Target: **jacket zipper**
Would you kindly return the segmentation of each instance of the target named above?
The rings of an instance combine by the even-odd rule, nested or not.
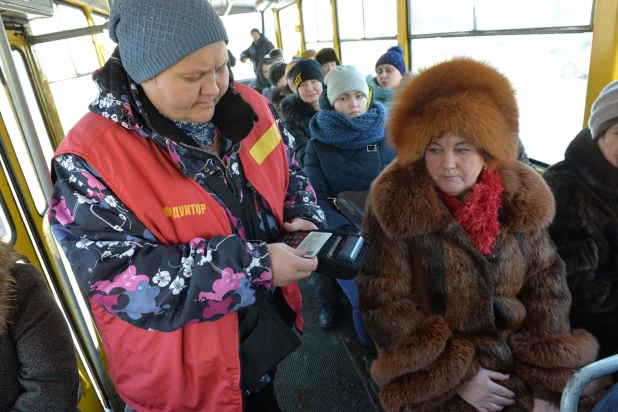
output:
[[[205,153],[208,155],[217,159],[225,172],[226,177],[228,181],[228,185],[231,189],[235,195],[237,195],[232,182],[232,178],[231,173],[228,168],[223,161],[219,156],[201,148],[185,144],[186,143],[179,142],[180,145],[187,148],[200,151]],[[246,409],[245,396],[249,394],[244,392],[241,384],[242,376],[242,360],[240,356],[240,352],[241,350],[240,346],[241,342],[240,329],[240,325],[238,325],[238,336],[239,340],[238,343],[239,365],[240,372],[239,377],[240,379],[238,383],[241,394],[241,406],[243,411],[247,410]],[[240,150],[240,146],[237,150],[232,153],[232,155],[236,154]]]
[[[228,185],[234,194],[237,195],[236,191],[232,182],[232,175],[228,167],[219,156],[207,150],[197,147],[186,144],[182,142],[179,142],[180,145],[184,147],[202,152],[218,160],[221,166],[224,171],[226,178],[228,182]],[[240,151],[240,145],[235,151],[230,154],[234,155]]]

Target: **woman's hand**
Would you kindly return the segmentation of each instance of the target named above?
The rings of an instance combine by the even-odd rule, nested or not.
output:
[[[291,232],[303,230],[306,231],[317,230],[318,228],[313,222],[299,218],[294,218],[290,223],[284,223],[284,228],[287,232]]]
[[[481,412],[493,412],[500,411],[506,406],[511,406],[516,404],[516,396],[513,392],[506,388],[493,382],[493,380],[507,380],[510,376],[489,370],[481,368],[474,378],[463,386],[458,392],[459,396],[471,405]]]
[[[559,407],[556,405],[548,401],[540,399],[534,398],[534,403],[533,412],[559,412]]]

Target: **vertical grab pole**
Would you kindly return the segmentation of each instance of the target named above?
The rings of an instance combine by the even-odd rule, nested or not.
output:
[[[0,63],[9,91],[11,98],[14,103],[19,122],[29,151],[31,155],[34,168],[46,199],[50,199],[52,192],[48,166],[46,162],[26,100],[11,53],[11,49],[1,16],[0,17]]]

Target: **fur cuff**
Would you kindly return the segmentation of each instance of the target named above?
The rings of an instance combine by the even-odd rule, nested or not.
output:
[[[525,363],[545,368],[567,368],[576,369],[593,362],[596,358],[599,347],[597,341],[593,335],[582,329],[574,330],[570,336],[545,336],[533,337],[526,333],[516,334],[511,339],[511,346],[514,353],[517,358]]]
[[[409,404],[416,410],[417,405],[427,403],[439,398],[447,399],[453,396],[461,384],[474,376],[479,367],[473,360],[474,354],[474,348],[472,344],[464,340],[454,339],[441,357],[427,371],[405,374],[390,382],[383,387],[380,393],[381,402],[387,411],[400,411],[403,406]]]
[[[521,362],[516,362],[516,368],[517,374],[527,383],[530,388],[533,388],[533,395],[540,398],[554,401],[559,398],[570,377],[577,371],[573,369],[559,368],[541,368],[532,366]],[[581,396],[589,396],[603,390],[611,381],[611,377],[604,377],[591,382],[586,388]],[[557,398],[552,398],[548,393],[556,393]]]
[[[434,316],[424,320],[416,329],[413,335],[404,342],[396,346],[392,352],[387,352],[381,353],[376,361],[374,361],[371,372],[375,383],[381,387],[400,376],[405,374],[427,369],[432,364],[441,356],[445,349],[448,341],[452,336],[450,329],[442,317]]]

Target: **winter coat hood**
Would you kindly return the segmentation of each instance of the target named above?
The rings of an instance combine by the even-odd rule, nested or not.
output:
[[[495,167],[503,166],[515,160],[517,155],[518,110],[513,87],[506,77],[487,64],[468,58],[455,58],[422,70],[409,80],[403,81],[390,110],[386,133],[391,139],[391,144],[396,149],[401,163],[408,164],[421,160],[428,144],[433,140],[449,132],[463,136],[484,153],[489,165]]]
[[[392,103],[394,89],[389,89],[381,87],[378,83],[376,77],[372,75],[368,75],[366,79],[368,84],[373,90],[373,98],[384,105],[387,112]]]
[[[569,145],[565,153],[565,159],[573,165],[577,172],[586,183],[589,186],[600,196],[609,199],[614,199],[618,200],[618,168],[609,163],[599,148],[598,141],[592,140],[590,129],[586,128],[579,133]]]
[[[374,213],[384,232],[390,238],[409,238],[437,231],[446,227],[454,218],[439,198],[437,190],[426,169],[424,164],[405,165],[398,160],[387,167],[372,185],[371,196]],[[515,162],[504,168],[498,169],[504,187],[502,208],[499,217],[501,224],[507,224],[514,232],[521,232],[548,227],[552,220],[555,212],[554,199],[550,190],[540,175],[528,166]]]

